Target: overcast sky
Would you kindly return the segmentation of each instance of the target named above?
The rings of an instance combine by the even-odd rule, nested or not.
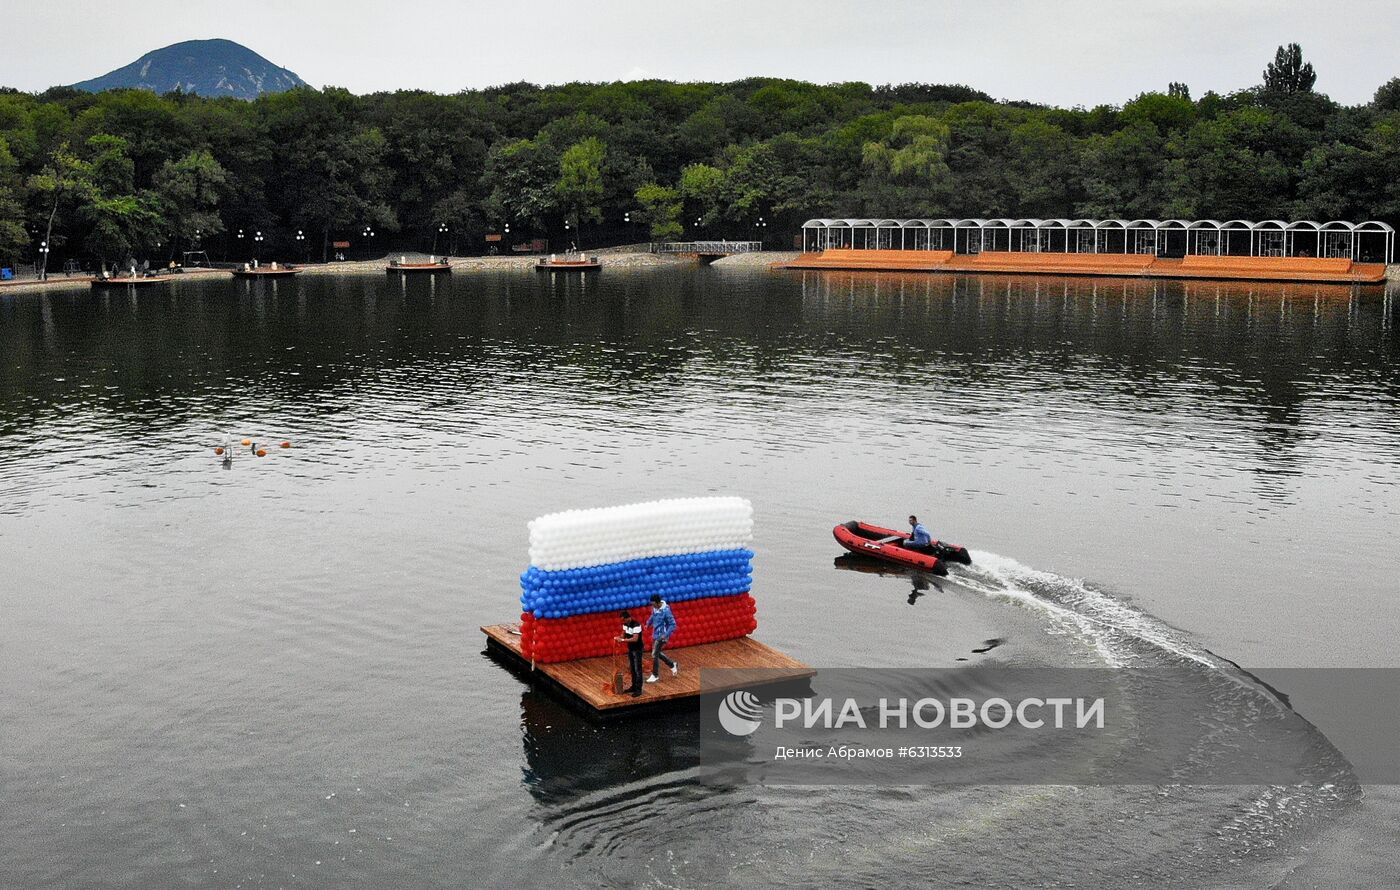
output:
[[[1170,80],[1186,81],[1196,97],[1210,88],[1223,93],[1255,84],[1278,44],[1297,41],[1318,72],[1317,89],[1344,103],[1368,102],[1378,85],[1400,73],[1400,3],[1395,0],[1179,0],[1124,2],[1005,0],[775,0],[668,0],[558,3],[550,0],[399,0],[393,3],[358,0],[107,0],[0,0],[0,84],[33,91],[94,77],[133,61],[149,50],[185,39],[224,37],[244,44],[314,85],[340,85],[358,93],[407,87],[449,92],[520,80],[549,83],[658,77],[674,80],[729,80],[758,75],[834,81],[966,83],[1000,98],[1018,98],[1062,105],[1120,104],[1146,89],[1163,89]]]

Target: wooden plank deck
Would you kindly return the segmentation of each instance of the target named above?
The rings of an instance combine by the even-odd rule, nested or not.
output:
[[[954,254],[950,251],[874,249],[832,249],[820,252],[805,253],[790,262],[775,264],[774,268],[795,270],[890,271],[915,271],[970,274],[1021,274],[1087,277],[1130,277],[1350,284],[1376,284],[1385,282],[1385,264],[1354,262],[1346,258],[1198,256],[1170,259],[1148,254],[1094,254],[1004,251],[984,251],[975,255]]]
[[[645,685],[643,695],[635,699],[625,692],[617,696],[612,690],[614,659],[608,656],[536,665],[531,673],[540,676],[588,709],[601,716],[610,716],[659,704],[697,698],[701,694],[700,669],[724,668],[735,671],[724,685],[716,685],[712,680],[705,691],[805,681],[816,675],[814,669],[750,637],[738,639],[685,647],[666,651],[680,666],[680,674],[674,677],[664,666],[659,682]],[[530,672],[530,664],[521,651],[518,623],[481,626],[488,641],[488,648],[503,655],[521,669]],[[619,655],[616,665],[627,676],[626,655]],[[650,670],[651,660],[648,652],[643,669]]]

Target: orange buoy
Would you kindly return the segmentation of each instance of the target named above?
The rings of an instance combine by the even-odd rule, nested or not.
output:
[[[281,442],[279,447],[284,449],[288,449],[292,447],[290,441]]]
[[[260,457],[265,457],[267,452],[261,448],[256,451],[256,455]]]
[[[252,443],[251,439],[244,438],[240,443],[244,446],[250,446]]]
[[[216,446],[214,450],[216,455],[222,455],[225,449],[221,446]]]

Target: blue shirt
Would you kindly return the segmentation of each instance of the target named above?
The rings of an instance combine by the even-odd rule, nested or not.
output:
[[[677,625],[669,605],[664,602],[653,610],[648,622],[653,631],[653,639],[667,640],[675,630]]]
[[[922,523],[917,523],[913,526],[911,543],[917,546],[926,546],[930,544],[932,540],[928,531]]]

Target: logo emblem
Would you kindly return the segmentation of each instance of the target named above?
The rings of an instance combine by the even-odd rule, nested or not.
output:
[[[729,694],[722,699],[718,707],[718,716],[721,726],[733,736],[747,736],[756,731],[761,723],[761,705],[757,697],[748,691],[740,690]]]

